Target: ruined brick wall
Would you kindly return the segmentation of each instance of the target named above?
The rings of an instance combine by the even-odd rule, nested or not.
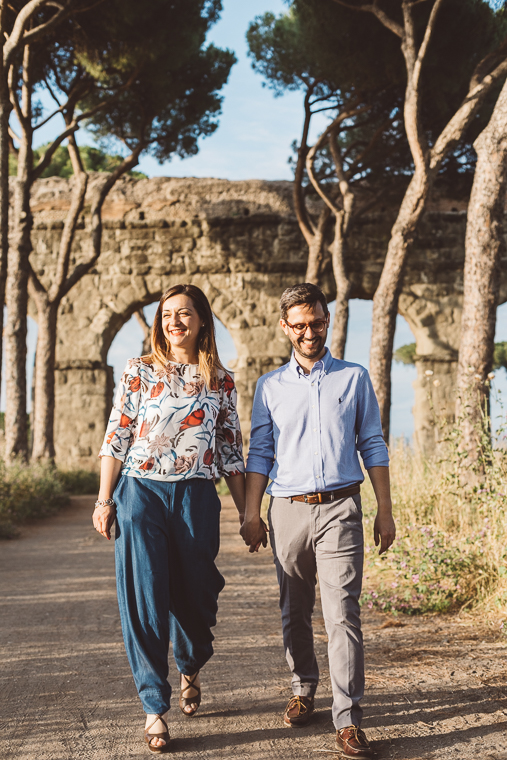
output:
[[[108,349],[117,332],[137,309],[159,299],[165,289],[181,281],[194,282],[206,292],[216,315],[230,331],[238,353],[235,369],[243,430],[248,439],[250,410],[257,377],[286,361],[290,349],[278,325],[278,300],[283,288],[305,278],[306,248],[292,210],[290,183],[259,181],[230,182],[225,180],[156,178],[138,181],[126,178],[115,187],[105,204],[102,254],[96,266],[63,300],[58,324],[56,439],[58,463],[64,467],[94,467],[111,401],[112,373],[107,364]],[[399,308],[416,336],[418,360],[415,415],[416,440],[423,449],[434,447],[435,433],[428,403],[428,390],[436,407],[448,416],[452,413],[455,370],[459,336],[466,211],[441,201],[427,213],[409,261]],[[42,278],[49,283],[54,269],[63,221],[70,202],[69,181],[55,178],[38,181],[32,199],[34,220],[32,264]],[[353,232],[347,265],[353,281],[352,298],[372,298],[377,285],[395,213],[395,209],[381,209],[357,222]],[[74,260],[84,260],[90,253],[88,205],[77,230],[73,254]],[[327,296],[333,299],[332,278],[326,277]],[[435,372],[429,385],[424,371],[430,367]],[[507,300],[507,277],[503,283],[502,300]],[[101,182],[100,174],[91,182]]]

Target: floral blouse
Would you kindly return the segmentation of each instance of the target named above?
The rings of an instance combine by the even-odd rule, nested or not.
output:
[[[122,473],[136,477],[146,477],[158,480],[173,481],[191,478],[213,479],[244,472],[242,440],[236,406],[237,395],[234,381],[230,374],[219,370],[219,386],[217,390],[209,390],[198,372],[198,365],[170,363],[162,370],[155,370],[154,366],[139,358],[129,359],[118,388],[113,408],[99,456],[110,456],[123,461]]]

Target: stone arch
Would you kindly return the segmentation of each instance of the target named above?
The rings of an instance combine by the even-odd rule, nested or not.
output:
[[[113,368],[107,365],[107,355],[115,335],[137,310],[159,299],[166,289],[183,281],[197,285],[206,293],[214,313],[230,333],[237,351],[237,358],[232,366],[238,390],[238,409],[245,441],[249,439],[251,407],[258,377],[283,363],[289,357],[289,346],[278,326],[278,305],[281,283],[267,276],[230,274],[197,274],[186,276],[170,274],[150,281],[147,277],[142,284],[127,275],[116,279],[116,288],[102,295],[95,310],[88,288],[83,286],[81,294],[74,294],[71,310],[67,303],[63,304],[59,328],[56,387],[57,413],[55,421],[57,460],[71,462],[74,467],[89,467],[99,448],[110,409],[114,386]],[[75,331],[65,327],[74,325],[76,309],[83,317],[88,310],[88,323],[77,341]],[[78,408],[84,401],[89,419],[78,426],[69,424],[69,419],[79,419]]]
[[[290,350],[278,326],[278,299],[284,288],[305,278],[307,250],[292,209],[292,183],[284,182],[159,178],[148,180],[123,179],[114,187],[105,205],[101,256],[96,265],[65,298],[60,311],[57,340],[56,435],[57,460],[60,466],[94,468],[110,403],[112,378],[106,362],[107,348],[121,323],[138,308],[158,297],[169,283],[189,280],[203,287],[215,312],[229,329],[239,353],[235,369],[240,399],[240,414],[247,439],[250,407],[257,377],[286,361]],[[436,198],[420,224],[406,267],[399,309],[411,326],[417,341],[417,365],[420,378],[431,366],[434,380],[448,375],[447,381],[431,387],[445,413],[452,414],[455,364],[461,307],[466,205]],[[352,298],[371,299],[376,289],[396,212],[395,207],[362,216],[353,229],[346,263],[352,282]],[[32,265],[47,284],[51,283],[65,213],[70,205],[69,182],[58,177],[37,181],[31,198],[34,221]],[[416,440],[421,448],[434,452],[435,431],[424,385],[415,402]],[[90,222],[86,217],[78,226],[73,251],[76,261],[89,253]],[[507,299],[507,278],[503,265],[500,303]],[[334,294],[329,270],[323,276],[330,300]]]

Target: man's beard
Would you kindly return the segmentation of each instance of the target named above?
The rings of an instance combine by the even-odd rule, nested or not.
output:
[[[304,358],[312,359],[319,355],[324,348],[327,335],[327,330],[321,335],[315,335],[310,345],[301,346],[304,340],[304,336],[296,337],[291,337],[291,342],[296,352]]]

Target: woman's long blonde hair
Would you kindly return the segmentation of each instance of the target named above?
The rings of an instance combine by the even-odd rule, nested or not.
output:
[[[213,314],[208,299],[200,288],[191,284],[181,284],[169,288],[161,297],[154,319],[151,334],[152,355],[148,359],[161,369],[167,366],[170,344],[163,332],[162,325],[162,312],[165,301],[175,295],[185,295],[190,298],[203,324],[198,335],[198,356],[199,372],[209,389],[218,389],[218,370],[225,370],[220,360],[217,349]]]

